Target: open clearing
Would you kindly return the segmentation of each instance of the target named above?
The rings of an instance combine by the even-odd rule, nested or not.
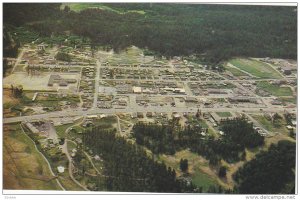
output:
[[[290,87],[279,87],[275,85],[273,85],[268,82],[264,81],[261,81],[257,83],[257,87],[262,89],[270,93],[275,96],[292,96],[293,93]]]
[[[214,173],[209,167],[207,161],[200,156],[187,150],[183,150],[183,151],[176,152],[174,156],[166,155],[160,155],[158,159],[163,162],[168,166],[172,167],[176,172],[177,176],[179,176],[183,174],[180,169],[179,165],[180,161],[180,159],[188,159],[189,163],[189,167],[188,172],[189,173],[193,183],[198,186],[203,188],[203,191],[206,191],[211,185],[215,185],[221,182],[224,186],[224,183],[219,180],[215,180],[219,178],[214,174]]]
[[[216,112],[217,115],[221,117],[230,117],[233,115],[229,112]]]
[[[232,67],[226,66],[225,69],[230,72],[232,73],[232,75],[240,77],[238,76],[249,76],[247,74],[240,70]]]
[[[237,58],[229,61],[230,63],[238,68],[251,74],[257,77],[262,78],[281,78],[281,75],[269,65],[265,63],[251,59]]]
[[[101,60],[108,62],[109,62],[110,65],[117,65],[121,63],[127,64],[146,63],[150,62],[154,60],[154,57],[152,56],[143,56],[143,51],[140,49],[134,46],[132,46],[119,53],[116,53],[112,51],[108,52],[102,51],[98,51],[97,53],[101,58]]]
[[[13,85],[22,85],[24,90],[33,90],[33,89],[37,91],[39,90],[46,91],[57,91],[57,89],[62,88],[57,86],[55,87],[50,87],[49,88],[48,83],[50,76],[50,74],[44,74],[37,76],[30,76],[26,73],[16,73],[8,76],[3,79],[3,88],[10,88],[12,84]],[[59,74],[62,78],[67,79],[76,79],[78,83],[79,78],[79,74],[77,75],[63,74],[61,73]],[[77,86],[77,82],[76,84],[69,84],[69,86],[67,87],[73,86]],[[54,86],[56,85],[55,83]]]
[[[21,132],[20,125],[15,125],[9,126],[5,125],[3,138],[4,138],[3,158],[4,166],[3,170],[4,188],[9,189],[17,189],[21,190],[25,189],[44,190],[60,190],[60,188],[57,184],[49,169],[47,164],[43,157],[38,153],[34,146],[33,142],[25,135]]]
[[[64,8],[64,5],[66,5],[70,7],[70,9],[76,12],[79,12],[85,9],[89,9],[94,8],[111,11],[113,12],[117,12],[119,14],[124,14],[132,12],[133,13],[145,14],[146,13],[142,10],[131,10],[124,12],[120,11],[104,5],[99,3],[64,3],[61,8]]]
[[[272,123],[270,119],[270,122],[265,116],[259,115],[251,115],[254,119],[258,121],[265,129],[271,132],[277,132],[281,134],[288,134],[288,131],[286,127],[285,121],[284,119],[280,119],[278,123],[277,122],[277,126]]]

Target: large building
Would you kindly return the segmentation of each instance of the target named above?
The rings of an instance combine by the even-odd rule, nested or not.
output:
[[[77,82],[77,80],[75,79],[64,79],[59,75],[51,75],[48,82],[48,86],[52,86],[51,87],[55,84],[59,84],[57,85],[64,87],[68,86],[68,84],[72,84]]]

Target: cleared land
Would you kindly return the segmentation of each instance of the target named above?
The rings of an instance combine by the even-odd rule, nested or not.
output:
[[[262,81],[257,83],[257,87],[262,89],[266,91],[275,96],[292,96],[293,93],[290,87],[279,87],[275,85],[272,85],[271,83],[264,81]]]
[[[288,129],[287,131],[285,120],[283,118],[281,119],[276,123],[272,123],[272,121],[267,119],[265,116],[259,115],[251,115],[254,119],[258,121],[265,129],[271,132],[277,132],[283,134],[288,134]]]
[[[57,89],[61,88],[63,88],[58,86],[54,87],[50,87],[49,88],[48,83],[50,76],[50,74],[45,74],[37,76],[30,76],[26,73],[15,73],[17,74],[12,74],[8,76],[3,79],[3,87],[6,88],[10,88],[12,84],[13,85],[22,85],[24,90],[36,90],[49,91],[57,91]],[[60,75],[61,77],[65,79],[74,79],[78,80],[79,79],[79,75],[61,74]],[[76,84],[69,84],[69,86],[77,86],[77,82]]]
[[[217,115],[221,117],[230,117],[233,115],[229,112],[216,112]]]
[[[238,68],[251,74],[254,76],[261,78],[281,78],[281,75],[269,65],[265,63],[251,59],[236,58],[229,61],[230,63]]]
[[[124,12],[112,8],[98,3],[87,3],[89,4],[83,3],[64,3],[61,8],[64,8],[65,5],[69,6],[71,10],[76,11],[74,12],[79,12],[85,9],[95,8],[99,9],[106,10],[114,12],[117,12],[119,14],[123,14],[131,12],[135,13],[144,14],[146,13],[142,10],[132,10]]]
[[[160,155],[158,159],[174,169],[175,169],[177,175],[179,175],[179,176],[183,174],[180,169],[179,165],[180,161],[180,159],[188,159],[189,163],[189,167],[188,171],[189,175],[191,178],[193,183],[198,186],[203,188],[203,191],[205,191],[210,187],[208,186],[216,185],[219,181],[215,179],[217,178],[210,175],[213,174],[213,173],[208,166],[208,162],[204,159],[196,154],[191,152],[187,150],[183,150],[183,151],[176,152],[174,156],[164,155]],[[210,171],[207,173],[205,172]]]
[[[247,74],[240,70],[232,67],[226,66],[225,69],[230,72],[233,74],[231,75],[238,76],[249,76]]]
[[[10,126],[4,125],[4,133],[3,164],[4,168],[3,169],[4,189],[17,189],[21,190],[23,189],[46,190],[61,190],[57,184],[49,169],[47,164],[43,157],[38,153],[34,146],[33,142],[21,131],[19,124]]]

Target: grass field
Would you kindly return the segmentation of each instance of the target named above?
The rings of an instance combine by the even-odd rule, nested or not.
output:
[[[217,181],[209,175],[208,174],[203,172],[202,168],[208,169],[208,165],[206,161],[196,154],[191,152],[187,150],[183,150],[183,151],[176,152],[175,156],[160,155],[158,159],[158,160],[162,161],[168,166],[172,167],[176,172],[177,176],[179,176],[183,173],[180,170],[179,163],[181,158],[184,159],[188,159],[189,163],[189,167],[188,171],[192,180],[193,183],[198,186],[203,188],[203,192],[207,190],[209,186],[213,185],[217,185]]]
[[[216,112],[217,115],[221,117],[230,117],[233,115],[229,112]]]
[[[3,137],[4,141],[3,152],[3,183],[5,189],[17,189],[22,190],[26,189],[43,190],[61,190],[54,179],[46,162],[42,156],[38,153],[34,146],[34,144],[21,130],[19,125],[4,125],[4,133]]]
[[[262,78],[281,78],[282,76],[275,70],[269,65],[265,63],[251,59],[247,59],[237,58],[229,61],[230,63],[238,68],[251,74],[257,77]]]
[[[282,97],[278,98],[281,99],[279,100],[285,103],[290,103],[297,104],[297,98],[295,97]]]
[[[142,10],[135,10],[123,11],[115,9],[112,8],[104,5],[100,3],[65,3],[60,7],[63,9],[65,5],[69,6],[71,10],[76,11],[74,12],[79,12],[85,9],[96,8],[110,11],[115,12],[117,12],[119,14],[123,14],[132,12],[141,14],[145,14],[146,13]]]
[[[232,67],[225,67],[226,70],[230,72],[235,76],[249,76],[247,74],[242,71]]]
[[[260,115],[251,115],[254,119],[258,121],[265,129],[271,132],[277,132],[283,134],[288,134],[288,131],[286,127],[285,128],[286,124],[284,119],[280,119],[277,127],[275,127],[273,123],[270,121],[264,116]]]
[[[261,82],[257,82],[257,87],[262,89],[270,93],[275,96],[292,96],[293,92],[292,92],[291,88],[287,87],[279,87],[275,85],[273,85],[265,81],[259,81]]]

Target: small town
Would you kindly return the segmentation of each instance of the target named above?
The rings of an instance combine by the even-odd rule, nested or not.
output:
[[[15,189],[79,191],[143,191],[150,192],[243,193],[257,193],[260,189],[245,189],[243,180],[248,180],[246,165],[250,167],[260,154],[281,145],[287,149],[296,142],[297,128],[297,63],[295,59],[249,56],[234,56],[216,64],[198,62],[196,55],[167,56],[150,53],[145,49],[131,45],[119,51],[103,46],[94,46],[87,42],[74,43],[82,39],[67,32],[59,43],[53,43],[41,38],[20,44],[16,57],[3,56],[7,68],[3,75],[3,129],[4,189]],[[295,185],[290,182],[284,186],[283,193],[289,193]],[[169,186],[158,186],[162,180],[169,180]],[[17,30],[9,32],[16,37],[20,34]],[[153,167],[150,171],[145,171],[148,165]],[[159,179],[156,174],[162,174]]]

